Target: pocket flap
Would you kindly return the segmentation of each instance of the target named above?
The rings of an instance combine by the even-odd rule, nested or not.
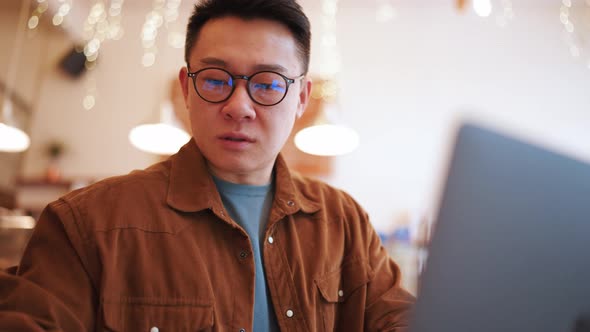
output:
[[[106,302],[102,304],[105,327],[117,332],[130,331],[136,332],[150,331],[153,327],[157,327],[160,332],[179,331],[197,331],[206,330],[212,328],[214,324],[214,311],[212,305],[194,304],[186,301],[173,304],[164,302],[160,303],[152,301],[136,301]]]
[[[314,281],[315,282],[322,296],[326,301],[335,303],[339,302],[343,302],[356,290],[369,282],[372,275],[372,270],[366,261],[355,260],[344,263],[338,270],[327,273]]]

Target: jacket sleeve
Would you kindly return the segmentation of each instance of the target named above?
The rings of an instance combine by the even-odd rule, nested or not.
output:
[[[398,332],[407,331],[411,313],[415,300],[414,296],[402,288],[400,284],[401,280],[401,273],[399,268],[396,263],[392,260],[383,246],[379,237],[370,223],[367,215],[363,210],[361,221],[361,232],[364,241],[367,245],[367,254],[369,263],[373,272],[373,276],[368,285],[366,308],[365,309],[365,331],[385,331]]]
[[[39,219],[25,250],[17,271],[15,275],[0,271],[0,331],[36,331],[45,330],[90,332],[94,330],[97,304],[96,288],[91,279],[79,251],[84,241],[74,222],[74,215],[69,206],[62,201],[58,201],[49,205],[44,211]]]

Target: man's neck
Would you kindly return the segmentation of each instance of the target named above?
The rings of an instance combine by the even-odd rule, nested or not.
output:
[[[217,168],[216,168],[207,162],[207,166],[210,172],[216,177],[224,181],[233,183],[237,184],[252,185],[266,185],[272,182],[272,175],[273,167],[266,169],[259,170],[248,172],[235,172],[227,171]]]

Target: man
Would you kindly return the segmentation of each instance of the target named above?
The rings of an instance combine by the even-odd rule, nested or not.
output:
[[[186,66],[180,70],[179,79],[190,115],[193,137],[176,155],[145,170],[106,180],[69,194],[48,206],[38,223],[15,276],[3,275],[0,306],[4,313],[0,325],[70,331],[364,331],[402,331],[406,326],[413,297],[400,288],[400,270],[385,252],[364,211],[348,195],[325,184],[291,173],[279,154],[297,118],[303,114],[309,98],[312,83],[307,76],[310,50],[310,28],[308,20],[295,0],[209,0],[197,5],[188,25],[185,54]]]

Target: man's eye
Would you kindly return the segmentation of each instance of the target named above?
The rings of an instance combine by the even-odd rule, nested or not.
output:
[[[207,79],[205,80],[208,85],[212,85],[221,86],[225,84],[227,82],[223,80],[211,79]]]
[[[259,82],[254,85],[254,89],[258,89],[270,91],[284,92],[285,88],[278,82],[276,81],[271,82],[273,83],[263,83]]]
[[[257,89],[262,89],[266,90],[271,89],[273,88],[272,84],[262,83],[256,83],[254,87]]]

